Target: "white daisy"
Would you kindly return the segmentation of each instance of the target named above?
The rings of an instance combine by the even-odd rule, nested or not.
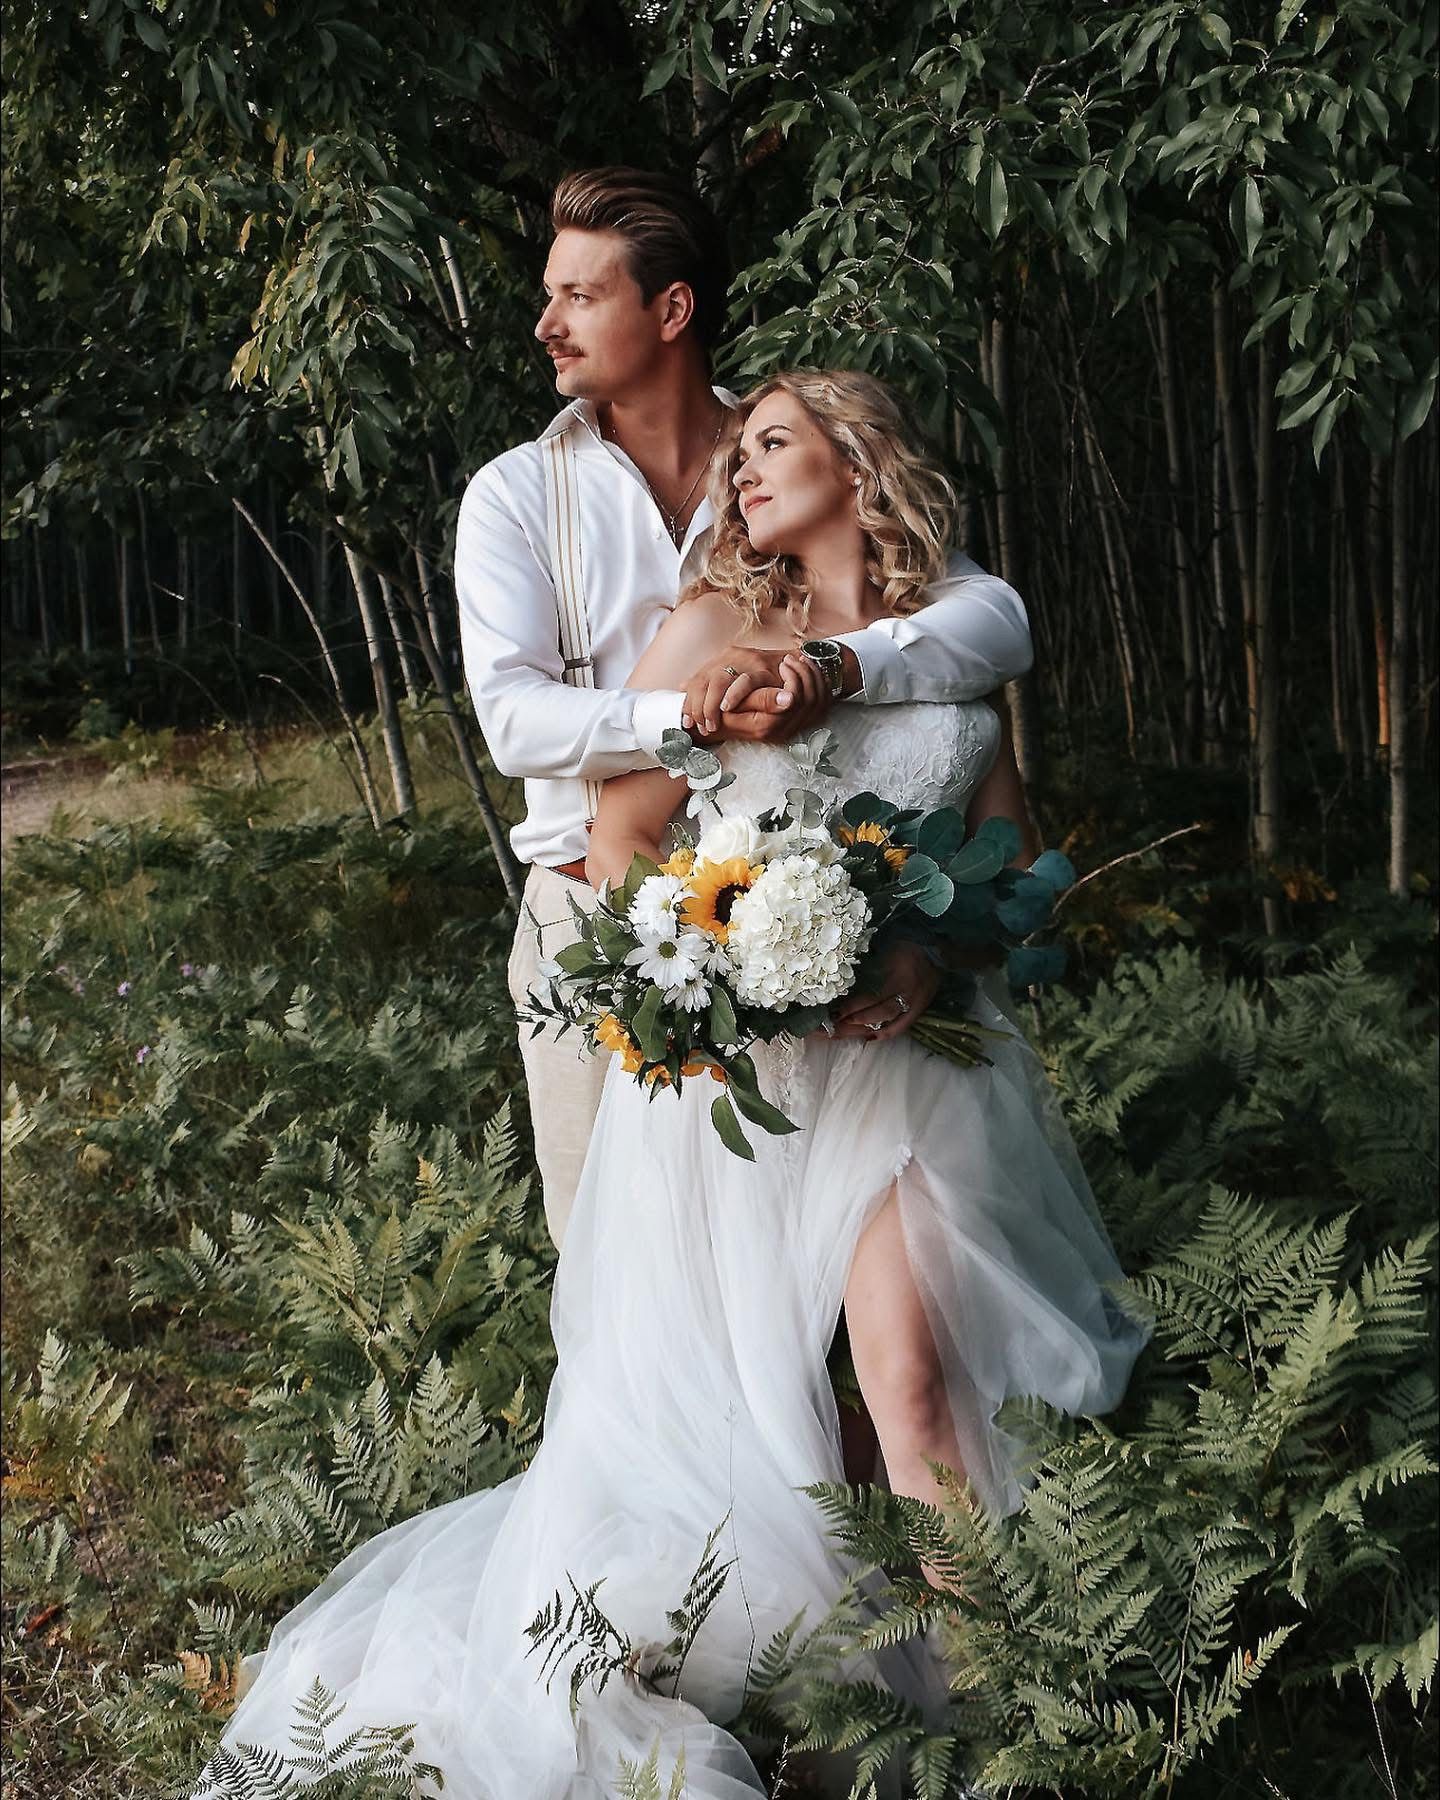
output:
[[[685,893],[685,883],[680,877],[658,874],[645,879],[637,890],[629,908],[629,921],[642,943],[654,944],[662,940],[675,938],[679,928],[679,915]]]
[[[687,928],[674,937],[641,942],[626,958],[626,963],[636,968],[641,979],[654,982],[669,996],[689,984],[698,982],[703,974],[709,948],[708,935]]]

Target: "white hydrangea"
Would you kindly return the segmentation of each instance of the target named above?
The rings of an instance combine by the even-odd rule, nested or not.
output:
[[[776,1010],[792,1005],[824,1005],[848,992],[871,936],[869,909],[864,898],[853,886],[847,873],[839,864],[822,865],[808,855],[790,855],[768,865],[753,886],[736,900],[732,911],[727,947],[734,970],[736,995],[744,1003]]]

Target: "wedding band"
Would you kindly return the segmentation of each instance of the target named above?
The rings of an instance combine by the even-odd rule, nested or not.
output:
[[[877,1033],[884,1029],[884,1022],[866,1021],[866,1028],[873,1033]]]
[[[738,676],[740,671],[731,665],[725,665],[723,671],[724,673],[732,677]]]

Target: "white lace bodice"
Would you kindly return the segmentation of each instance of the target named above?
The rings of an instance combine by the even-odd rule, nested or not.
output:
[[[993,764],[1001,738],[1000,718],[988,704],[977,701],[968,703],[842,704],[833,708],[826,723],[835,736],[830,758],[840,773],[837,778],[822,778],[813,783],[828,805],[857,792],[869,791],[897,806],[931,809],[944,805],[961,807]],[[798,783],[795,768],[782,746],[735,744],[722,747],[718,753],[735,780],[720,796],[725,814],[756,814],[782,803],[786,790]]]

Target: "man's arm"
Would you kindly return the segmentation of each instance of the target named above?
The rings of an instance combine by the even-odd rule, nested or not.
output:
[[[887,619],[836,639],[847,655],[845,693],[871,703],[974,700],[1027,673],[1034,659],[1028,622],[1021,598],[1007,583],[982,571],[968,556],[952,556],[946,579],[932,586],[933,600],[913,615]]]
[[[501,774],[531,778],[577,777],[600,781],[612,775],[655,765],[654,752],[667,728],[680,726],[682,697],[677,693],[573,687],[564,683],[555,591],[492,466],[473,477],[463,498],[457,526],[455,574],[466,682],[491,758]]]
[[[1006,583],[983,572],[969,557],[953,556],[946,579],[932,587],[933,601],[911,616],[886,619],[834,639],[842,653],[841,699],[855,697],[869,703],[972,700],[984,697],[1027,672],[1033,659],[1028,620],[1018,594]],[[739,654],[733,645],[718,658],[695,672],[687,683],[685,710],[702,720],[724,714],[727,736],[754,710],[774,710],[777,689],[781,689],[783,652],[745,649]],[[807,729],[818,721],[792,713],[776,735]]]

